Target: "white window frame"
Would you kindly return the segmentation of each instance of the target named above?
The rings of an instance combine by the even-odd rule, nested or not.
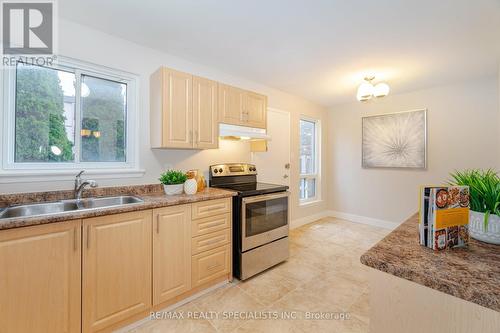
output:
[[[103,176],[98,178],[118,178],[144,175],[144,170],[139,169],[138,118],[137,119],[138,76],[131,73],[62,56],[58,56],[58,61],[51,68],[73,72],[76,74],[75,91],[80,91],[81,87],[80,79],[82,74],[127,84],[126,144],[126,162],[80,162],[80,130],[81,126],[80,119],[81,115],[80,108],[80,94],[75,94],[75,162],[29,163],[15,163],[15,124],[16,66],[3,69],[2,91],[4,104],[3,109],[3,129],[1,149],[2,163],[0,173],[0,182],[13,182],[20,176],[32,177],[35,182],[40,180],[37,176],[50,176],[46,180],[65,179],[57,176],[74,175],[76,170],[85,170],[90,174]],[[14,180],[9,181],[9,177],[15,177]]]
[[[314,169],[315,169],[313,173],[305,174],[300,173],[300,165],[299,168],[299,187],[298,185],[299,193],[299,205],[307,205],[321,201],[321,123],[319,119],[318,119],[303,115],[301,115],[299,121],[299,150],[300,150],[301,138],[300,125],[300,121],[305,121],[310,122],[315,124],[315,134],[314,143],[315,147],[314,152]],[[310,198],[302,199],[300,197],[300,183],[302,179],[315,179],[315,196]],[[299,161],[300,159],[300,151],[299,152]]]

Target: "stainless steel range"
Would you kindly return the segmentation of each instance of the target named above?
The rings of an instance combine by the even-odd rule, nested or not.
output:
[[[233,197],[233,273],[238,278],[244,280],[260,272],[285,260],[289,257],[289,248],[288,239],[290,216],[288,186],[263,183],[257,183],[257,171],[255,165],[238,163],[240,164],[227,164],[211,165],[209,174],[210,186],[228,189],[238,192],[237,196]]]

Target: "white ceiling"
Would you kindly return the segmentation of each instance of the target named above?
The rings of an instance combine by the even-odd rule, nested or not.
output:
[[[354,101],[356,89],[365,74],[372,73],[389,83],[393,93],[397,93],[496,74],[500,57],[500,0],[271,0],[106,0],[59,0],[59,10],[62,17],[94,28],[174,55],[301,96],[326,106]]]

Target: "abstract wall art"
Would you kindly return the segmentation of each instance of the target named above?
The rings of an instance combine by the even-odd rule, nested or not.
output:
[[[420,110],[388,114],[364,117],[362,119],[362,166],[365,168],[420,168],[425,169],[427,164],[426,158],[427,140],[427,110]]]

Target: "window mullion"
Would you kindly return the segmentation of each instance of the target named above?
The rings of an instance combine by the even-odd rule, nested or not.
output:
[[[75,155],[75,163],[78,164],[80,163],[81,149],[81,122],[82,118],[81,105],[81,94],[82,72],[79,70],[75,70],[76,81],[75,94],[75,151],[74,149]]]

